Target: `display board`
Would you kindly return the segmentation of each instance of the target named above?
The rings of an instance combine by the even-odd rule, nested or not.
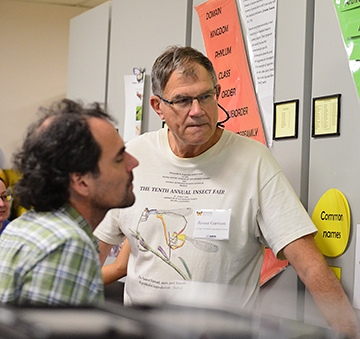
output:
[[[316,0],[315,5],[312,95],[313,98],[323,97],[336,94],[341,94],[341,114],[340,135],[335,135],[324,137],[310,138],[309,194],[309,210],[311,214],[318,201],[326,191],[332,188],[339,190],[346,196],[351,212],[351,229],[355,230],[360,220],[360,195],[358,189],[357,179],[360,172],[360,149],[356,146],[358,142],[358,129],[360,125],[360,111],[358,95],[352,72],[349,67],[349,61],[335,7],[334,1],[322,0]],[[335,258],[326,258],[330,266],[341,268],[341,282],[348,296],[352,301],[354,288],[355,246],[353,230],[350,234],[349,243],[343,254]],[[318,315],[313,312],[313,302],[309,295],[306,304],[305,320],[311,323],[318,323]],[[329,45],[329,37],[331,37],[331,45]]]

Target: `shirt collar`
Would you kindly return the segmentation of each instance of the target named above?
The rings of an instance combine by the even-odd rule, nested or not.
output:
[[[94,244],[96,249],[99,251],[98,241],[96,237],[94,235],[90,226],[83,216],[73,207],[67,203],[65,203],[59,210],[66,215],[71,219],[77,224],[78,224],[81,229],[86,233]]]

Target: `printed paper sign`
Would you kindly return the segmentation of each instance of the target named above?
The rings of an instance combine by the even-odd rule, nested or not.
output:
[[[124,135],[124,141],[126,142],[137,136],[141,134],[141,127],[142,117],[143,103],[144,81],[144,71],[134,68],[134,75],[124,75],[125,89],[125,112]]]
[[[209,1],[195,7],[198,14],[207,55],[212,62],[218,77],[218,81],[221,86],[221,91],[219,99],[219,104],[225,108],[229,113],[230,119],[224,124],[225,128],[241,135],[252,138],[266,144],[266,140],[258,107],[248,63],[240,26],[239,18],[236,5],[235,0],[216,0]],[[226,119],[224,113],[219,110],[219,121]]]

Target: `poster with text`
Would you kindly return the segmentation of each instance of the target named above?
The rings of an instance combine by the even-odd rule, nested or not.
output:
[[[219,100],[219,104],[225,108],[229,114],[230,119],[224,124],[225,128],[243,136],[249,137],[265,144],[267,144],[251,75],[249,67],[240,25],[239,17],[235,0],[210,0],[195,7],[199,18],[205,47],[208,58],[212,61],[216,72],[221,89]],[[219,121],[225,120],[225,114],[219,109]]]

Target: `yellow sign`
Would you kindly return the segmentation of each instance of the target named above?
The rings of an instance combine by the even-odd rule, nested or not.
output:
[[[341,281],[341,269],[340,267],[330,266],[329,267],[333,272],[335,274],[339,281]]]
[[[332,257],[336,257],[343,254],[347,246],[350,233],[350,209],[346,197],[339,190],[332,188],[326,192],[319,200],[312,214],[312,219],[318,230],[315,240],[320,250],[325,256]]]

